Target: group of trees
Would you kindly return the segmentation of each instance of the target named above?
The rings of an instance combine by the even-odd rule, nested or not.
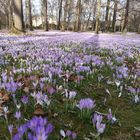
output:
[[[56,20],[57,24],[56,27],[59,31],[60,30],[66,31],[64,30],[82,31],[91,30],[96,32],[97,34],[100,30],[105,32],[112,31],[112,32],[119,31],[125,32],[129,30],[130,31],[136,31],[140,32],[140,0],[41,0],[39,1],[42,7],[40,8],[41,14],[43,18],[43,22],[42,23],[45,30],[48,31],[50,27],[49,19]],[[36,0],[0,0],[0,27],[2,24],[2,20],[6,19],[5,20],[5,23],[7,27],[13,31],[18,31],[22,32],[25,31],[25,26],[26,28],[28,27],[31,31],[33,30],[32,21],[33,8],[33,4],[35,5]],[[23,5],[25,5],[26,16],[28,17],[28,21],[26,24],[24,18]],[[28,24],[28,26],[24,25]]]

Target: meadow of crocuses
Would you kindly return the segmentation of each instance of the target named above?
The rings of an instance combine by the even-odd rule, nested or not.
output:
[[[135,140],[140,139],[140,35],[130,33],[126,35],[118,34],[102,34],[96,35],[92,33],[83,33],[63,32],[53,31],[49,32],[35,31],[31,34],[21,35],[11,35],[7,33],[0,33],[0,140],[83,140]]]

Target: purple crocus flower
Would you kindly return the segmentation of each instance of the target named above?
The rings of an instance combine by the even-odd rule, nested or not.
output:
[[[66,136],[70,137],[72,133],[70,130],[67,130],[66,132]]]
[[[12,140],[21,140],[21,138],[20,134],[16,133],[18,134],[14,135]]]
[[[37,104],[38,104],[42,105],[44,101],[43,100],[43,96],[41,92],[38,92],[35,97],[37,102]]]
[[[9,125],[8,128],[9,131],[12,136],[13,126],[13,125]]]
[[[119,79],[122,79],[123,77],[123,75],[121,74],[117,74],[117,76],[115,76]]]
[[[106,125],[103,123],[97,122],[96,125],[97,132],[100,134],[104,133],[104,132]]]
[[[69,130],[66,131],[66,135],[68,138],[75,139],[76,139],[77,135],[76,133]]]
[[[19,120],[21,117],[21,112],[19,111],[18,110],[15,114],[15,118],[17,118]]]
[[[73,133],[71,135],[72,139],[76,139],[77,135],[75,132],[71,132]]]
[[[23,125],[21,125],[18,129],[18,133],[20,134],[21,138],[25,132],[26,132],[27,128],[26,124]]]
[[[49,94],[52,94],[56,92],[56,91],[53,87],[49,87],[47,90]]]
[[[135,88],[131,87],[128,87],[129,92],[130,92],[134,94],[136,93],[136,92]]]
[[[117,120],[115,116],[113,116],[111,109],[109,109],[109,113],[107,114],[107,118],[109,122],[110,120],[113,125]]]
[[[28,135],[28,140],[33,140],[33,134],[29,132]]]
[[[18,87],[18,84],[15,82],[7,82],[9,83],[5,83],[6,90],[9,92],[15,93]]]
[[[49,123],[47,126],[46,130],[45,128],[46,134],[48,134],[52,133],[52,132],[54,128],[53,125]]]
[[[86,109],[91,109],[95,107],[95,101],[89,98],[84,98],[86,99],[81,99],[79,102],[78,107],[81,109],[79,110]]]
[[[97,121],[97,113],[94,113],[93,117],[92,118],[92,123],[95,125]]]
[[[124,59],[123,57],[117,57],[116,60],[118,63],[123,63]]]
[[[99,114],[95,113],[92,119],[92,122],[95,126],[97,122],[101,123],[103,118],[103,116],[101,115],[97,115]]]
[[[95,113],[92,119],[92,123],[93,123],[98,133],[98,134],[102,134],[104,131],[106,126],[103,122],[102,124],[103,116],[101,115],[97,115],[99,114]]]
[[[28,125],[28,129],[29,128],[33,131],[34,131],[37,125],[37,122],[35,118],[34,118],[30,121],[29,121],[27,125]]]
[[[122,67],[118,67],[118,69],[117,69],[119,73],[123,75],[123,76],[125,79],[128,75],[128,67],[124,66],[120,66]]]
[[[22,104],[27,104],[28,102],[28,96],[23,96],[21,99],[21,101],[24,103]]]
[[[37,103],[38,104],[43,105],[45,102],[48,106],[50,103],[50,102],[47,95],[45,94],[41,94],[43,93],[39,92],[36,94],[31,95],[36,99]]]
[[[46,132],[44,127],[42,126],[37,126],[35,130],[35,134],[36,134],[34,138],[34,140],[47,140],[48,136]]]
[[[65,91],[66,95],[65,94],[66,98],[71,99],[75,98],[75,97],[77,94],[78,93],[74,91],[70,91],[69,94],[67,90]]]
[[[112,120],[112,116],[113,117],[111,109],[109,109],[109,113],[107,114],[107,118],[109,121]]]
[[[3,82],[6,83],[7,81],[7,76],[6,72],[4,72],[1,74]]]
[[[48,123],[47,118],[37,117],[33,117],[30,121],[25,124],[20,126],[18,129],[18,131],[17,133],[14,137],[13,136],[14,140],[20,140],[25,133],[27,134],[29,140],[47,140],[50,133],[52,133],[54,126],[53,128],[52,124]]]
[[[96,57],[98,56],[93,56],[92,61],[94,62],[91,64],[99,66],[100,65],[102,64],[102,60],[101,62],[100,58]]]
[[[41,90],[42,90],[44,86],[44,83],[42,82],[39,83]]]

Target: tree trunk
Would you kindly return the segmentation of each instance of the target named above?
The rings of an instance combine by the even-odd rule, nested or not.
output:
[[[82,10],[81,6],[82,8],[81,4],[81,0],[79,0],[77,1],[76,12],[76,16],[75,29],[76,33],[78,31],[80,31],[81,25],[81,14]]]
[[[92,27],[92,31],[96,30],[95,29],[95,22],[96,14],[97,4],[97,0],[93,3],[94,5],[93,16]]]
[[[62,31],[65,31],[66,27],[66,21],[68,10],[68,0],[65,0],[64,13],[64,18],[62,26]]]
[[[22,0],[15,0],[13,1],[14,7],[14,19],[13,17],[14,23],[14,27],[13,31],[16,32],[24,32],[24,28],[23,15],[23,11]]]
[[[128,24],[128,20],[129,12],[129,8],[130,0],[127,0],[126,6],[125,17],[124,21],[123,32],[127,32]]]
[[[68,13],[67,11],[68,16],[67,27],[67,31],[69,28],[71,17],[71,13],[73,0],[68,0]]]
[[[1,15],[1,11],[0,13],[0,31],[2,28],[2,21],[1,23],[2,20]]]
[[[86,26],[86,30],[88,30],[89,22],[91,17],[91,13],[89,13],[89,14]]]
[[[10,0],[9,3],[9,8],[8,6],[9,12],[8,11],[9,14],[9,29],[11,30],[13,27],[13,0]]]
[[[109,12],[110,4],[110,0],[108,0],[107,3],[106,10],[105,23],[105,31],[108,31],[108,22]]]
[[[108,28],[109,32],[110,30],[110,29],[112,21],[112,13],[110,11],[109,15]]]
[[[124,12],[122,10],[121,14],[121,18],[120,27],[120,32],[123,32],[124,18]]]
[[[115,32],[115,28],[116,20],[117,6],[118,2],[117,4],[117,0],[115,0],[114,10],[113,14],[113,18],[112,27],[113,32]]]
[[[138,29],[138,34],[140,34],[140,23]]]
[[[98,0],[98,8],[96,20],[96,24],[95,31],[97,35],[99,32],[99,23],[101,11],[101,0]]]
[[[33,31],[32,20],[32,13],[31,0],[28,0],[28,12],[29,16],[28,14],[29,18],[29,25],[30,31]]]
[[[49,30],[48,27],[49,29],[48,24],[48,0],[44,0],[45,12],[44,16],[45,14],[45,31],[48,31]]]
[[[63,0],[59,0],[59,15],[58,20],[57,29],[60,30],[61,22],[62,9],[62,4]]]
[[[9,27],[9,15],[7,11],[6,13],[6,28],[8,31]]]

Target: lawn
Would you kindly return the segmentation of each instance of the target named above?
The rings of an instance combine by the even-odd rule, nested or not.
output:
[[[90,32],[79,33],[51,31],[49,32],[35,31],[31,34],[21,35],[11,35],[7,33],[0,33],[0,140],[47,140],[69,140],[73,139],[80,140],[140,140],[140,35],[130,33],[126,34],[101,34],[97,35]]]

